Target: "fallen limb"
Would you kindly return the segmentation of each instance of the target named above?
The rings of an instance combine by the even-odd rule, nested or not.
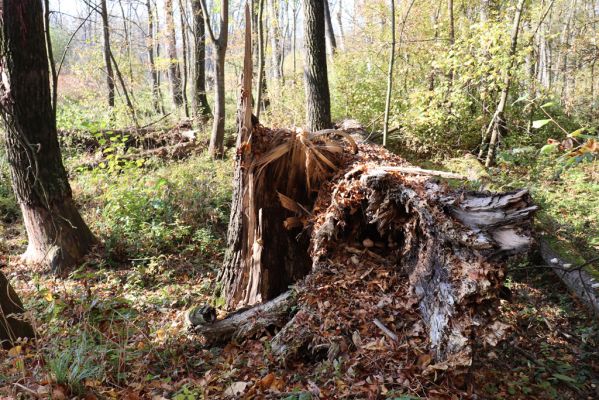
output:
[[[98,167],[102,165],[107,165],[112,161],[117,161],[128,162],[155,157],[165,159],[182,159],[188,157],[200,148],[195,142],[184,142],[173,145],[165,146],[136,153],[129,153],[112,158],[105,158],[91,162],[81,164],[75,167],[77,169],[86,169],[90,170]]]
[[[205,345],[209,346],[234,340],[240,340],[250,338],[262,333],[269,328],[274,327],[281,327],[285,325],[289,319],[289,315],[292,307],[296,305],[296,299],[292,291],[288,291],[269,301],[249,309],[233,313],[223,319],[210,324],[201,323],[191,315],[188,319],[195,332],[203,337]]]
[[[398,172],[406,174],[422,175],[435,176],[449,179],[468,180],[468,178],[462,175],[454,173],[444,171],[432,170],[424,169],[416,167],[405,167],[387,166],[383,166],[378,168],[381,170],[391,172]]]
[[[584,268],[586,265],[573,266],[573,264],[563,259],[551,246],[545,238],[540,240],[540,254],[547,265],[553,269],[553,270],[575,296],[579,299],[597,315],[599,315],[599,293],[598,286],[592,277]]]

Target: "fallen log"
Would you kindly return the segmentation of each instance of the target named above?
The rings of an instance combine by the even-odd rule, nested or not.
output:
[[[599,316],[599,285],[591,275],[583,268],[587,265],[575,265],[570,261],[566,260],[552,248],[546,238],[541,238],[539,249],[542,258],[545,262],[558,276],[575,296],[583,302],[595,315]]]
[[[120,155],[110,158],[103,158],[80,164],[75,167],[76,170],[89,170],[97,168],[102,165],[108,165],[111,161],[124,162],[128,162],[145,159],[153,157],[164,159],[174,160],[183,159],[199,152],[203,148],[194,142],[184,142],[173,145],[161,147],[139,152],[133,152]]]
[[[211,323],[206,321],[203,315],[199,313],[200,309],[194,307],[186,313],[186,322],[193,327],[193,331],[204,338],[204,345],[211,346],[221,343],[225,343],[231,340],[246,339],[263,333],[268,329],[276,327],[280,328],[286,324],[289,318],[289,314],[292,307],[296,305],[296,301],[293,291],[288,291],[275,298],[265,303],[246,310],[240,310],[231,314],[225,319]]]
[[[197,131],[193,129],[190,121],[184,120],[170,128],[156,127],[149,126],[138,128],[133,127],[122,129],[103,129],[90,131],[86,130],[73,129],[69,130],[59,130],[58,134],[61,145],[66,146],[77,147],[89,153],[99,150],[105,149],[116,144],[122,146],[126,149],[133,148],[148,150],[177,144],[182,142],[195,141],[197,137]]]

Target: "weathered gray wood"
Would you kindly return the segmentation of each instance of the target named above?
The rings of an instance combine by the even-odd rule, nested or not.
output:
[[[599,316],[599,283],[586,271],[580,266],[575,266],[566,260],[553,250],[546,240],[540,239],[540,254],[547,265],[553,269],[553,270],[575,296],[579,299],[597,315]]]
[[[328,209],[319,211],[325,217],[312,235],[312,253],[318,255],[314,265],[320,260],[324,260],[347,241],[354,238],[344,238],[344,232],[352,231],[347,225],[356,221],[348,219],[347,209],[360,205],[365,211],[363,224],[374,225],[383,241],[391,237],[401,238],[401,242],[396,244],[395,254],[399,257],[398,267],[407,274],[411,289],[428,332],[429,343],[435,354],[435,360],[457,366],[468,365],[472,354],[474,331],[481,330],[492,322],[492,317],[481,311],[483,302],[489,310],[496,301],[506,265],[502,262],[505,257],[525,250],[532,244],[531,231],[532,215],[536,209],[526,191],[498,194],[452,191],[446,186],[429,179],[385,171],[374,166],[370,168],[353,169],[331,189],[333,198]],[[335,199],[336,187],[343,187],[346,193],[351,186],[364,197],[364,203],[348,204],[348,198]]]
[[[270,327],[282,327],[287,323],[291,309],[297,303],[292,290],[284,293],[272,300],[249,309],[232,313],[224,319],[215,322],[211,324],[197,324],[203,322],[193,318],[193,313],[189,313],[187,319],[193,328],[194,332],[200,335],[204,338],[204,344],[208,346],[227,342],[231,340],[239,340],[253,337],[263,332]]]

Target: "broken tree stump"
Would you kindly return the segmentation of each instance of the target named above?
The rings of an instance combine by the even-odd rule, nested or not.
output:
[[[230,309],[263,304],[197,329],[209,343],[253,336],[268,324],[280,326],[282,320],[290,320],[271,341],[273,353],[285,362],[310,349],[315,358],[324,348],[330,361],[341,352],[352,354],[354,364],[382,375],[387,370],[418,368],[434,375],[441,370],[463,371],[471,365],[473,349],[478,345],[495,345],[508,328],[495,318],[508,257],[527,251],[532,243],[532,217],[536,208],[525,190],[507,193],[472,192],[464,189],[453,189],[438,177],[463,179],[453,174],[416,168],[401,158],[376,145],[365,143],[356,133],[357,129],[310,132],[300,129],[269,129],[251,122],[251,49],[249,21],[246,25],[246,46],[243,81],[238,120],[239,127],[232,207],[228,236],[228,251],[219,277],[226,306]],[[272,299],[286,291],[292,283],[297,294],[297,313],[290,315]],[[363,350],[385,354],[390,362],[377,366]]]

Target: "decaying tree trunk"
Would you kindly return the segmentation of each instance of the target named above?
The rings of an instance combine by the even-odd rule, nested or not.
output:
[[[3,348],[12,348],[18,338],[34,338],[34,331],[30,323],[25,320],[23,315],[24,309],[22,304],[16,293],[2,272],[0,270],[0,343]]]
[[[362,141],[356,131],[330,130],[315,132],[269,129],[251,124],[248,94],[252,84],[244,78],[239,119],[238,158],[228,239],[229,250],[220,278],[227,307],[233,308],[264,303],[216,322],[203,322],[188,318],[208,345],[256,336],[271,327],[280,327],[289,320],[271,341],[272,354],[286,360],[302,354],[326,352],[330,360],[342,349],[351,351],[348,342],[355,347],[389,348],[403,358],[407,352],[416,360],[425,353],[433,361],[428,372],[449,369],[459,370],[471,365],[473,348],[482,342],[495,345],[507,328],[494,318],[508,257],[526,251],[531,244],[532,213],[536,210],[526,190],[496,194],[453,189],[439,178],[463,178],[452,174],[416,168],[382,148]],[[251,57],[247,41],[244,77],[251,76]],[[381,345],[381,337],[391,340],[392,344]]]

